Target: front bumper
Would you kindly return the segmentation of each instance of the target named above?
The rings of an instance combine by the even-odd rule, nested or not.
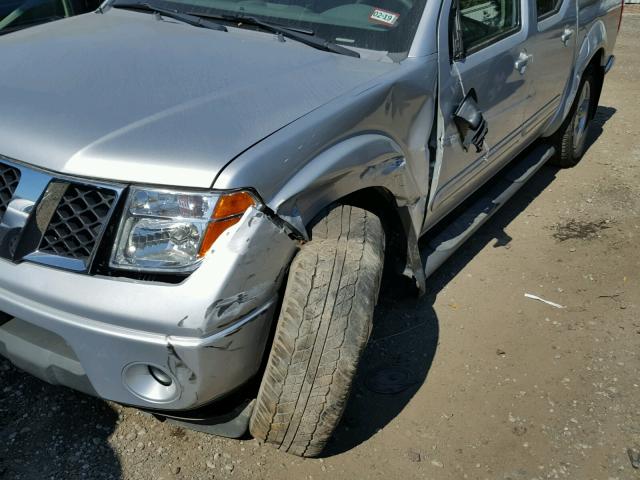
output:
[[[297,247],[284,230],[274,224],[267,215],[252,208],[246,212],[241,222],[224,233],[198,270],[178,285],[139,281],[123,278],[88,276],[25,262],[17,265],[0,259],[0,310],[16,318],[0,326],[0,353],[25,370],[51,383],[66,385],[110,400],[146,408],[170,410],[187,410],[203,405],[230,392],[250,379],[259,370],[277,301],[277,294],[289,263]],[[139,374],[148,372],[147,365],[160,368],[172,377],[174,392],[163,392]]]

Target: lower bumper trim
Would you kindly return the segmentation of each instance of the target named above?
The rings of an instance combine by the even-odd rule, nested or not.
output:
[[[94,396],[98,396],[79,361],[71,349],[61,337],[47,330],[21,320],[14,318],[0,325],[0,354],[8,359],[19,368],[42,380],[55,385],[64,385]]]
[[[241,438],[246,434],[255,403],[255,399],[251,399],[239,404],[231,411],[222,415],[216,415],[208,418],[202,419],[191,418],[187,416],[183,417],[171,414],[162,414],[152,413],[156,418],[187,429],[218,436],[229,438]]]

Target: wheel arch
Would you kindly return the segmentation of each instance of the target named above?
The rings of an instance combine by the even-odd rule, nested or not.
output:
[[[276,215],[289,224],[305,239],[311,239],[311,226],[333,205],[346,204],[363,208],[381,217],[390,238],[395,239],[391,243],[393,256],[397,258],[405,275],[414,277],[420,291],[424,291],[425,280],[418,250],[417,241],[424,217],[428,186],[428,149],[424,151],[425,158],[419,161],[405,154],[400,145],[388,136],[380,132],[367,132],[342,141],[326,150],[290,177],[268,205]]]
[[[605,78],[605,66],[607,61],[604,48],[600,48],[593,56],[586,69],[593,68],[596,85],[595,91],[593,93],[593,100],[590,112],[590,118],[594,117],[597,109]]]
[[[424,272],[418,248],[417,237],[411,225],[411,215],[407,207],[399,206],[393,193],[385,187],[378,186],[363,188],[350,193],[338,199],[325,207],[307,224],[307,231],[311,234],[313,226],[319,221],[336,205],[351,205],[368,211],[380,218],[384,230],[386,241],[385,257],[387,268],[392,269],[395,274],[400,274],[415,280],[419,292],[424,292]]]
[[[589,68],[593,68],[596,78],[597,83],[592,110],[589,115],[594,116],[604,79],[606,62],[608,57],[606,52],[607,38],[607,34],[605,26],[603,22],[599,20],[593,24],[583,39],[577,51],[575,64],[570,81],[567,86],[558,114],[546,129],[543,135],[544,137],[552,135],[559,129],[570,113],[585,73]]]

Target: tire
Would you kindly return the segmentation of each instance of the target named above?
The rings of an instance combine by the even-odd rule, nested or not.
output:
[[[575,166],[580,160],[584,154],[589,130],[595,109],[596,90],[597,86],[593,70],[589,69],[584,75],[569,116],[563,123],[559,130],[552,138],[556,153],[550,161],[551,164],[562,168],[569,168]]]
[[[253,436],[294,455],[312,457],[320,454],[338,424],[346,406],[355,372],[371,331],[373,313],[380,287],[384,261],[384,233],[380,220],[370,212],[352,206],[338,206],[330,211],[312,230],[312,240],[303,246],[292,263],[270,354],[250,423],[250,431]]]

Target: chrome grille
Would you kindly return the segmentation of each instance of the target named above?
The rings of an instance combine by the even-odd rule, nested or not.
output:
[[[20,171],[17,169],[3,163],[0,163],[0,219],[3,217],[14,195],[20,179]]]
[[[46,253],[82,261],[87,267],[96,249],[99,241],[106,227],[113,207],[118,195],[116,191],[91,185],[69,184],[60,201],[45,231],[38,248],[39,253]]]
[[[27,261],[78,272],[90,273],[100,246],[125,186],[72,177],[29,166],[0,155],[0,258],[17,263]]]

